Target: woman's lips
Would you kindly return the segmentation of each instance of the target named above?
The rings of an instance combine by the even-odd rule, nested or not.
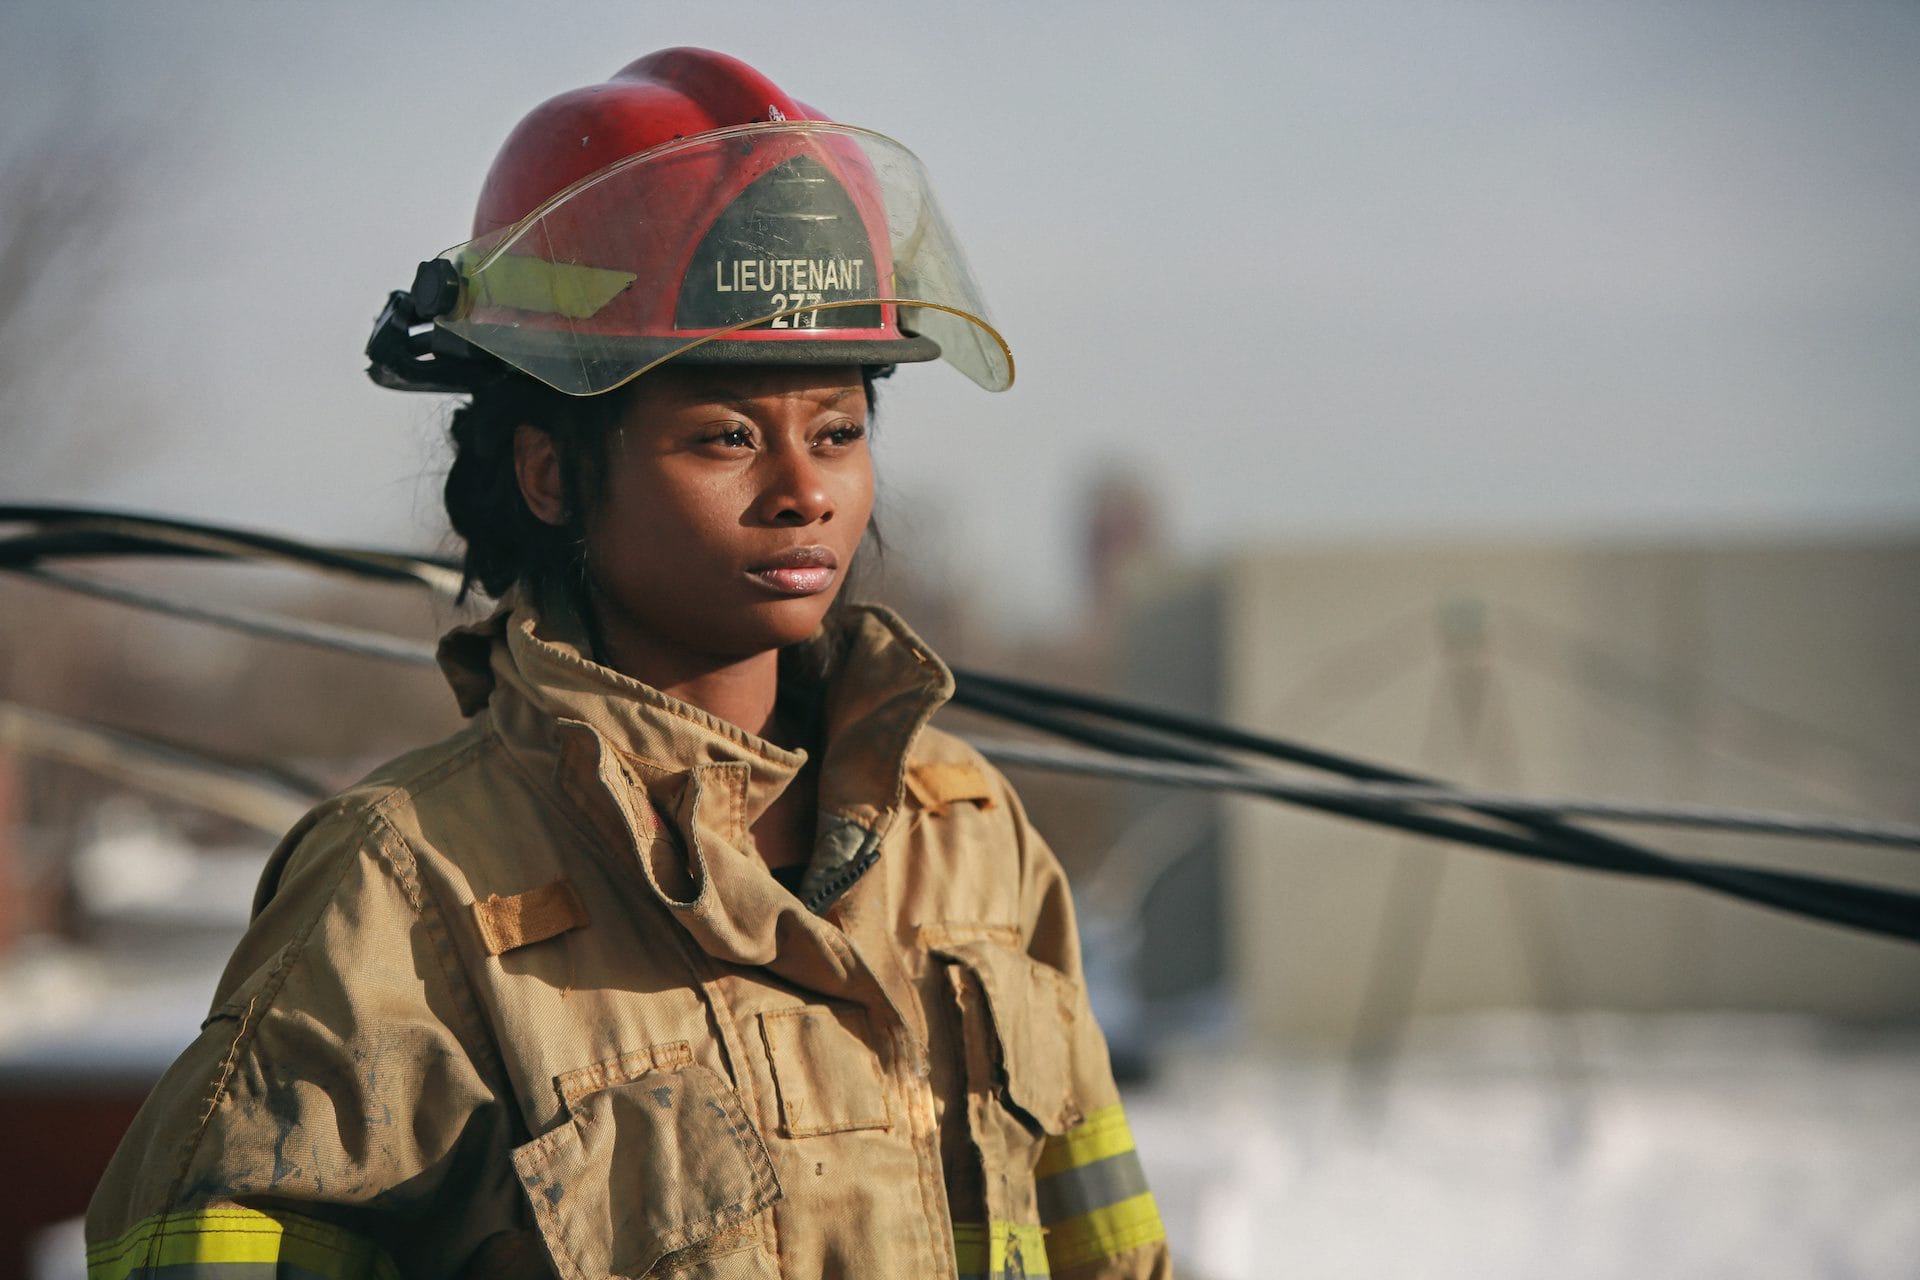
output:
[[[838,564],[837,558],[831,550],[822,546],[808,546],[788,549],[749,567],[748,575],[779,593],[794,596],[807,596],[826,590],[836,580]]]

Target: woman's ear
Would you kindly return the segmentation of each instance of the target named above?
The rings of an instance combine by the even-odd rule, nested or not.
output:
[[[570,520],[559,456],[549,432],[523,422],[515,428],[513,440],[515,474],[523,500],[535,517],[550,525],[563,526]]]

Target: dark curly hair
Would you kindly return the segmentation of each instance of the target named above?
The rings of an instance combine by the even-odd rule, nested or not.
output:
[[[620,391],[586,398],[566,395],[510,370],[473,390],[469,402],[453,412],[448,428],[455,454],[444,486],[444,501],[453,530],[464,542],[462,600],[476,587],[497,599],[517,585],[537,597],[580,577],[584,569],[584,533],[589,517],[604,495],[608,443],[628,401]],[[513,432],[524,422],[548,433],[559,461],[567,519],[563,525],[550,525],[531,512],[520,491],[514,461]],[[891,365],[861,369],[871,423],[876,401],[876,380],[892,373]]]
[[[558,583],[580,563],[588,493],[597,496],[603,480],[607,441],[618,418],[620,396],[572,398],[518,373],[506,373],[475,389],[468,403],[454,410],[448,428],[455,454],[444,486],[444,501],[452,529],[464,542],[462,599],[476,587],[497,599],[517,584],[539,593]],[[560,464],[568,520],[562,527],[549,524],[532,513],[520,492],[514,460],[514,430],[522,423],[534,425],[552,437]]]

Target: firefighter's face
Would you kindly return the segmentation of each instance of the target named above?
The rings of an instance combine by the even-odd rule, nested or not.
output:
[[[646,653],[680,665],[738,661],[803,639],[813,632],[842,588],[872,510],[875,484],[866,428],[868,405],[858,368],[670,367],[643,376],[629,394],[607,454],[604,486],[586,521],[588,575],[597,620],[612,659]]]

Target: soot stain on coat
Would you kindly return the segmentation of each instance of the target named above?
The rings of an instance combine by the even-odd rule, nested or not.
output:
[[[270,1077],[264,1102],[276,1126],[274,1142],[274,1166],[271,1176],[272,1184],[277,1185],[300,1173],[301,1169],[286,1158],[286,1144],[301,1128],[298,1093],[292,1081]]]
[[[179,1196],[179,1203],[185,1204],[206,1202],[231,1197],[244,1188],[210,1171],[201,1175],[183,1188]]]

